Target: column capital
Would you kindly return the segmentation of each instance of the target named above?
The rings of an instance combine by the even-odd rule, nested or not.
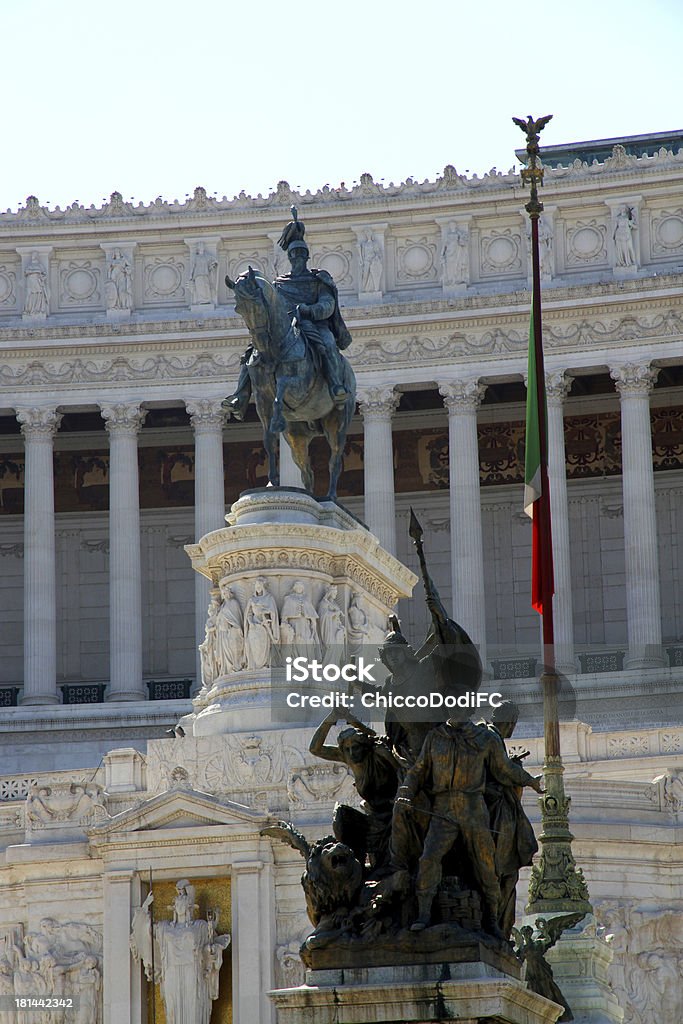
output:
[[[383,420],[390,420],[400,401],[400,395],[390,386],[371,386],[358,389],[357,398],[361,414],[364,419],[373,418]]]
[[[478,378],[470,378],[439,382],[438,388],[450,416],[476,412],[486,392],[486,385],[480,383]]]
[[[21,426],[21,432],[26,440],[37,441],[45,440],[52,441],[62,420],[62,415],[53,409],[42,407],[32,407],[28,408],[17,408],[16,417]]]
[[[574,378],[565,371],[553,371],[546,371],[545,377],[546,393],[548,405],[557,406],[561,406],[569,393]]]
[[[226,414],[222,406],[222,400],[218,398],[204,398],[200,399],[185,399],[185,406],[195,433],[221,431],[225,423]]]
[[[625,363],[610,367],[610,375],[615,382],[615,386],[621,397],[647,397],[655,384],[660,368],[653,367],[648,363]]]
[[[104,419],[107,432],[111,435],[131,435],[136,436],[139,431],[146,416],[146,410],[142,410],[138,403],[113,403],[100,405],[101,414]]]

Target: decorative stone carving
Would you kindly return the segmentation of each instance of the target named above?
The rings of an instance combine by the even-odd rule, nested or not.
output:
[[[357,803],[358,799],[353,786],[352,778],[344,765],[332,763],[301,766],[288,780],[288,796],[291,803],[300,809],[317,807],[323,804],[330,804],[341,799],[345,802]],[[342,796],[342,789],[347,790]]]
[[[26,823],[27,833],[61,830],[66,826],[80,828],[95,824],[109,817],[102,788],[97,784],[90,782],[54,782],[47,786],[37,782],[31,785],[26,800]]]
[[[244,615],[245,627],[245,652],[248,669],[261,669],[269,665],[272,645],[278,643],[280,639],[279,617],[275,600],[268,591],[266,581],[263,577],[259,577],[254,584],[253,593],[246,606]]]
[[[521,251],[521,237],[519,232],[509,227],[504,229],[492,230],[481,238],[481,270],[483,275],[488,277],[502,275],[509,276],[520,272],[522,268]]]
[[[656,214],[651,214],[651,234],[650,242],[652,258],[669,258],[675,255],[679,255],[683,250],[683,207],[672,210],[663,210]]]
[[[286,988],[292,988],[302,985],[304,981],[304,967],[299,953],[300,943],[295,940],[277,947],[276,955],[279,971],[279,987]]]
[[[411,283],[421,281],[436,280],[436,246],[433,240],[425,235],[418,238],[405,238],[397,247],[397,278],[399,283]]]
[[[109,434],[137,436],[146,416],[146,410],[141,410],[138,403],[123,403],[101,404],[101,414],[105,421],[105,428]]]
[[[60,306],[68,308],[73,306],[88,307],[97,306],[100,301],[100,268],[88,259],[66,261],[59,264],[59,271],[60,287],[59,302]]]
[[[109,258],[107,272],[107,280],[105,288],[105,303],[107,311],[116,311],[123,313],[130,311],[133,307],[133,292],[132,269],[130,260],[120,248],[114,248]]]
[[[450,415],[465,414],[475,412],[482,400],[486,391],[486,386],[475,379],[444,382],[439,385],[439,391],[444,399],[444,403]]]
[[[318,657],[320,653],[320,647],[317,630],[318,614],[306,592],[306,585],[301,581],[296,581],[293,586],[291,591],[284,599],[281,615],[281,640],[287,647],[292,657],[304,656],[310,659]]]
[[[384,252],[382,242],[379,236],[373,230],[364,230],[359,239],[359,292],[366,293],[377,293],[381,291]]]
[[[464,227],[458,225],[455,221],[451,221],[448,225],[443,227],[443,242],[440,257],[442,272],[442,282],[445,289],[461,285],[466,285],[470,279],[469,250],[469,231]]]
[[[333,278],[338,289],[349,288],[352,284],[352,253],[340,244],[335,246],[323,246],[312,254],[311,260],[312,266],[326,270]]]
[[[102,937],[97,931],[85,923],[71,922],[60,924],[50,917],[40,921],[39,932],[29,932],[23,939],[21,927],[14,929],[5,936],[4,954],[0,961],[0,994],[31,997],[41,996],[61,999],[73,998],[74,1006],[70,1019],[76,1024],[102,1024]],[[7,1020],[27,1023],[34,1020],[34,1011],[19,1011],[11,1013]],[[58,1010],[51,1013],[37,1012],[41,1019],[45,1016],[46,1023],[64,1021],[64,1010]]]
[[[553,222],[550,214],[547,210],[539,217],[538,226],[539,250],[539,267],[542,280],[551,280],[554,273],[554,235]],[[532,280],[532,257],[531,220],[524,214],[527,241],[528,263],[528,278]]]
[[[623,203],[615,212],[612,236],[615,250],[615,268],[635,268],[638,264],[634,242],[634,237],[638,227],[636,209]]]
[[[53,409],[36,407],[32,408],[17,409],[16,417],[21,426],[21,432],[26,439],[33,441],[43,440],[52,441],[61,423],[62,415]]]
[[[151,892],[141,907],[134,912],[130,942],[133,959],[142,961],[147,978],[160,984],[167,1024],[209,1024],[212,1006],[219,993],[219,975],[224,953],[230,942],[230,934],[217,935],[218,910],[207,910],[207,920],[195,919],[195,889],[188,881],[183,879],[176,882],[173,921],[157,921],[152,932],[150,908],[154,898]]]
[[[592,217],[590,220],[578,220],[567,226],[566,232],[567,252],[566,260],[568,267],[581,267],[592,265],[606,264],[607,257],[606,244],[607,228],[605,222]]]
[[[626,363],[619,366],[613,366],[610,370],[610,375],[615,382],[615,387],[621,396],[644,397],[648,395],[655,383],[660,369],[647,364]]]
[[[391,386],[384,385],[359,388],[358,393],[358,404],[364,420],[371,418],[382,420],[390,420],[400,401],[400,394]]]
[[[368,642],[370,631],[370,626],[368,618],[360,603],[359,594],[353,593],[350,600],[347,612],[347,636],[349,657],[358,655],[364,644]]]
[[[343,657],[346,637],[342,610],[337,602],[337,586],[330,586],[319,603],[318,610],[320,636],[325,660],[329,662]]]
[[[9,307],[14,307],[16,300],[16,275],[14,270],[4,264],[0,264],[0,306]]]
[[[171,255],[166,256],[156,256],[146,260],[144,267],[144,295],[145,301],[156,304],[170,301],[176,303],[184,299],[185,291],[183,284],[185,269],[183,261]]]
[[[24,268],[25,295],[24,302],[24,315],[28,317],[45,318],[49,311],[49,294],[47,273],[37,251],[34,251]]]
[[[215,618],[215,634],[217,674],[222,675],[240,671],[245,665],[245,645],[244,620],[241,607],[232,590],[226,581],[221,581],[220,588],[221,603]]]
[[[218,265],[217,259],[208,251],[204,242],[200,241],[195,244],[190,266],[189,281],[191,300],[191,305],[214,305],[216,300],[217,282],[216,273]]]

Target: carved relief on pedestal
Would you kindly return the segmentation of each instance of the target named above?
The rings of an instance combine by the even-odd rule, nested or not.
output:
[[[22,925],[5,927],[3,935],[3,953],[0,957],[0,995],[65,1000],[71,999],[74,1005],[69,1018],[76,1024],[102,1024],[102,935],[89,925],[81,922],[69,922],[62,924],[49,917],[40,920],[39,931],[29,931],[24,937]],[[46,1013],[46,1021],[63,1021],[64,1009]],[[18,1010],[16,1020],[33,1020],[33,1011]],[[5,1020],[4,1010],[0,1019]],[[11,1020],[16,1019],[12,1011]]]
[[[343,619],[343,612],[337,601],[337,587],[333,585],[328,588],[318,606],[320,637],[323,649],[323,654],[325,661],[336,661],[344,658],[346,636],[346,632]]]
[[[253,583],[253,592],[247,603],[244,616],[245,624],[245,649],[247,668],[252,669],[261,669],[269,666],[272,646],[280,642],[280,625],[278,609],[274,599],[268,589],[267,581],[261,577]]]

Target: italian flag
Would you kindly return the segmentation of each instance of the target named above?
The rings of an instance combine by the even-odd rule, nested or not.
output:
[[[544,605],[551,603],[554,590],[549,495],[547,468],[547,409],[541,338],[536,337],[534,325],[534,296],[530,318],[526,415],[524,512],[532,519],[532,607],[540,613],[544,614]]]

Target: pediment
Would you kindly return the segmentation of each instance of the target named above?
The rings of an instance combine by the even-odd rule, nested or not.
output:
[[[107,821],[86,830],[91,839],[119,836],[133,832],[144,832],[198,827],[209,828],[230,826],[233,831],[253,833],[264,827],[268,819],[262,812],[230,800],[219,800],[209,794],[187,789],[172,789],[142,802],[114,816]]]

